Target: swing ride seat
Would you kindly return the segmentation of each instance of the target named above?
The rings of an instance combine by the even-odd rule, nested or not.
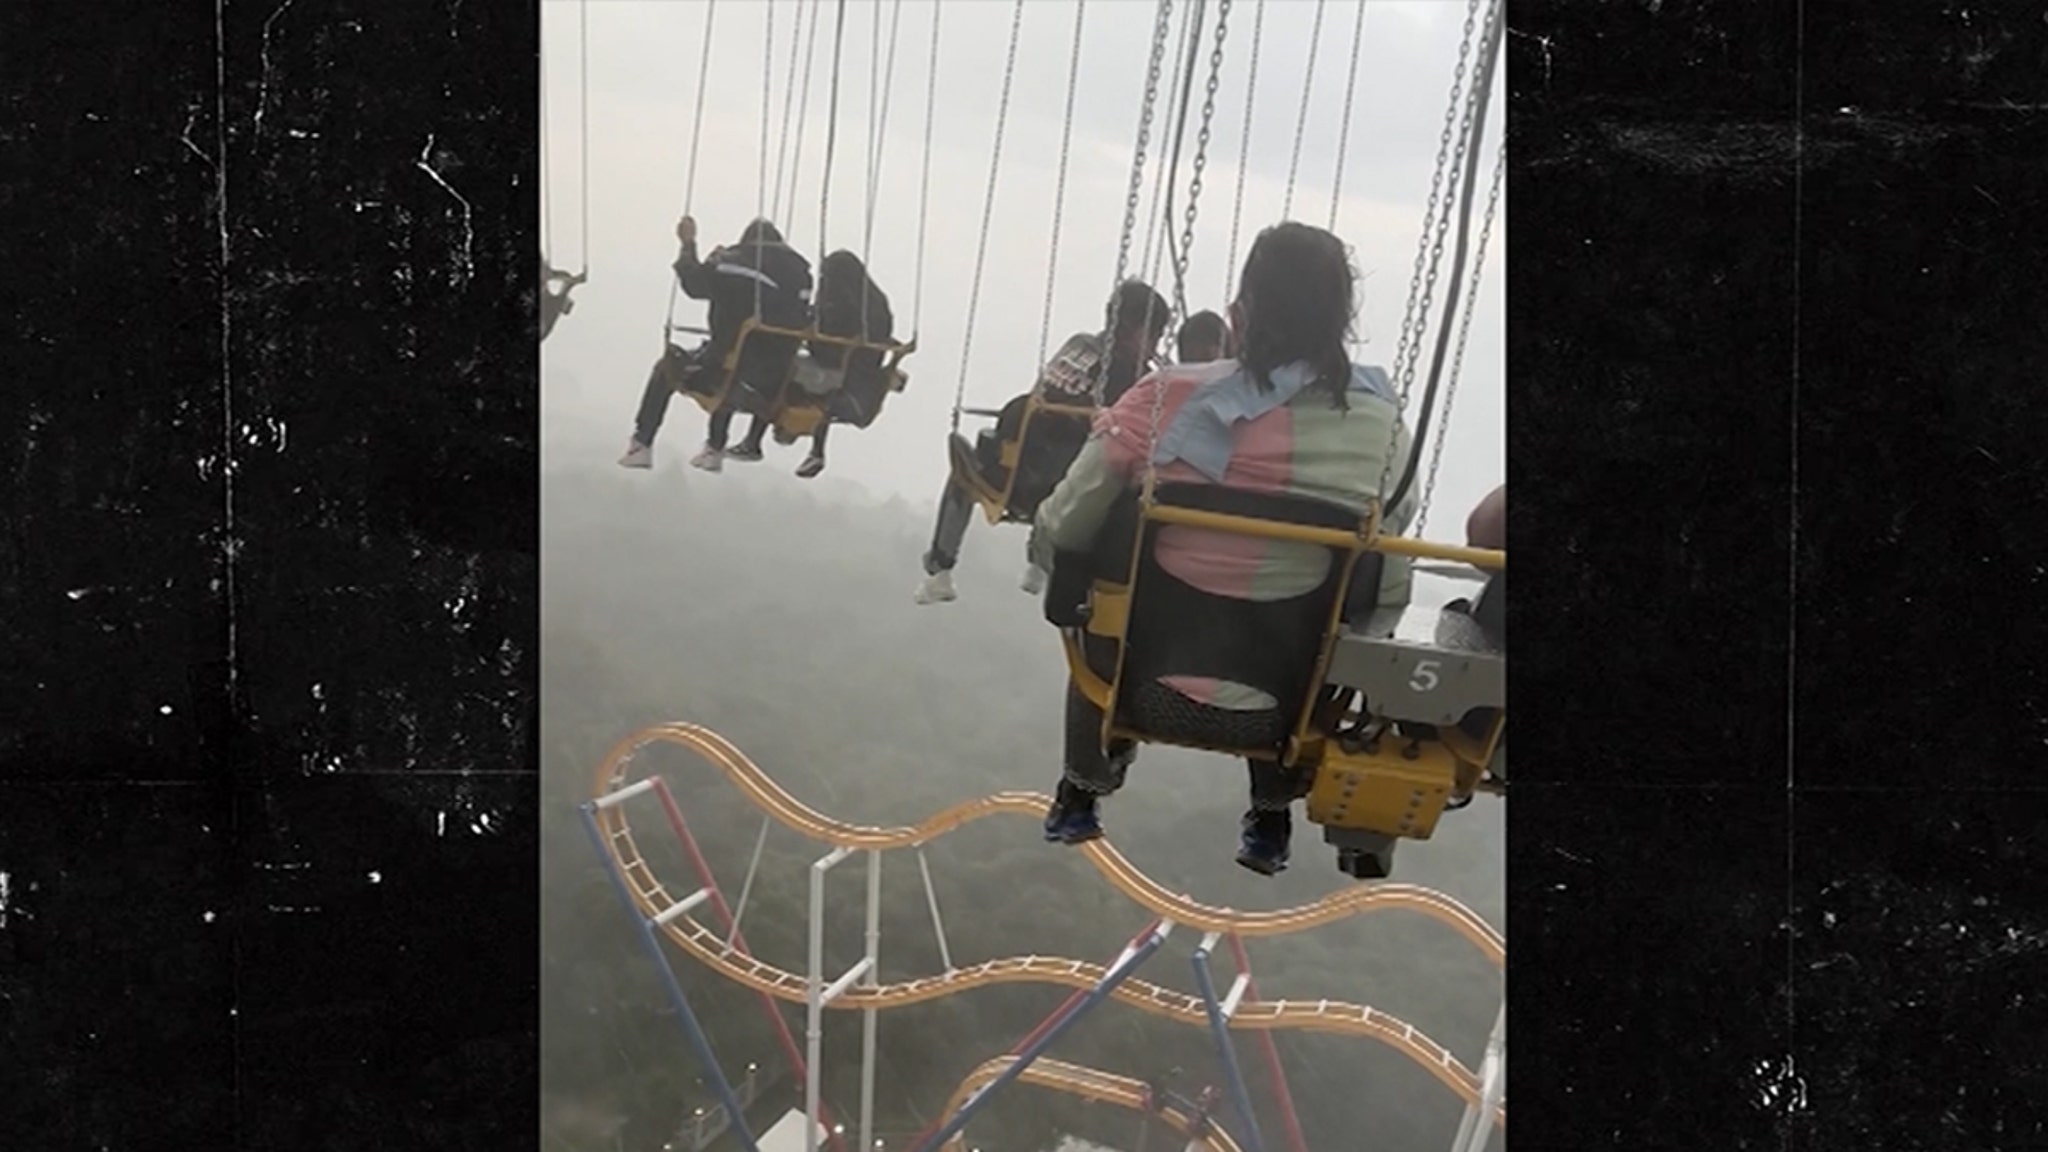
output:
[[[1339,627],[1354,566],[1364,553],[1366,523],[1353,511],[1319,500],[1200,484],[1160,484],[1149,501],[1136,491],[1119,498],[1094,555],[1057,557],[1047,596],[1048,619],[1065,624],[1068,662],[1077,687],[1104,712],[1103,742],[1126,739],[1292,763],[1310,728],[1329,636]],[[1330,562],[1319,584],[1293,597],[1262,601],[1210,593],[1178,578],[1157,561],[1156,549],[1161,529],[1175,525],[1204,528],[1276,543],[1304,544],[1326,549]],[[1195,702],[1166,683],[1180,677],[1226,680],[1257,690],[1273,702],[1260,710],[1223,709]],[[1088,662],[1084,633],[1114,645],[1114,666],[1106,678]],[[1377,556],[1367,566],[1377,587]],[[1089,579],[1086,590],[1077,589],[1077,572]]]
[[[1061,628],[1072,683],[1103,711],[1102,742],[1123,739],[1278,761],[1306,778],[1307,813],[1338,851],[1339,869],[1358,878],[1384,878],[1399,839],[1430,839],[1443,812],[1465,805],[1476,791],[1502,792],[1505,652],[1465,615],[1443,612],[1432,644],[1367,634],[1343,623],[1371,617],[1385,554],[1471,556],[1475,551],[1375,535],[1373,519],[1321,501],[1199,484],[1159,484],[1150,496],[1132,492],[1119,501],[1094,553],[1057,556],[1044,601],[1047,619]],[[1155,558],[1159,532],[1168,525],[1198,528],[1257,540],[1322,547],[1331,557],[1327,574],[1317,587],[1289,599],[1260,602],[1205,593],[1172,575]],[[1259,690],[1275,702],[1265,711],[1226,710],[1199,704],[1161,682],[1177,675],[1223,679]],[[1090,661],[1090,650],[1106,646],[1115,653],[1107,674]]]
[[[1080,450],[1097,409],[1093,406],[1044,400],[1042,390],[1034,389],[1026,398],[1021,416],[1013,428],[1003,429],[1000,410],[962,409],[964,413],[997,419],[996,429],[982,432],[980,446],[956,432],[949,436],[948,450],[953,480],[972,496],[990,524],[1031,522],[1038,505],[1057,483]],[[1040,449],[1042,458],[1034,458],[1031,467],[1020,469],[1027,445]]]
[[[777,442],[787,444],[812,433],[825,418],[865,428],[878,416],[887,394],[904,390],[908,377],[900,368],[901,361],[916,349],[916,339],[901,344],[825,334],[813,328],[776,327],[749,317],[715,371],[673,377],[674,387],[710,414],[728,405],[745,414],[770,416]],[[885,358],[877,370],[883,386],[875,391],[870,408],[845,387],[847,370],[821,365],[810,350],[815,345],[839,345],[854,351],[875,351]],[[688,354],[670,344],[671,356],[686,358]]]

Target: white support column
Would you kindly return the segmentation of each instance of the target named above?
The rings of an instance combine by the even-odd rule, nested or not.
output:
[[[1505,997],[1488,1039],[1477,1074],[1479,1079],[1479,1099],[1466,1108],[1452,1146],[1452,1152],[1484,1152],[1493,1130],[1493,1115],[1500,1100],[1500,1084],[1504,1070]]]
[[[864,1010],[862,1054],[860,1116],[858,1152],[872,1152],[875,1069],[878,1024],[876,1009],[871,1006]],[[863,987],[876,987],[879,983],[879,952],[881,851],[871,849],[868,853],[864,972],[860,981]]]
[[[950,954],[937,900],[923,846],[916,847],[916,853],[932,919],[943,968],[949,975],[955,970]]]
[[[820,1073],[824,996],[823,911],[826,873],[850,852],[846,847],[837,847],[813,863],[810,874],[808,962],[806,982],[807,1020],[806,1029],[805,1152],[819,1152]]]

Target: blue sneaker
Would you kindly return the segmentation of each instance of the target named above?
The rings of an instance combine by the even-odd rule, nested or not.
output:
[[[1057,842],[1074,845],[1101,838],[1103,833],[1099,817],[1097,797],[1070,786],[1063,781],[1053,802],[1049,807],[1043,825],[1045,839],[1049,842]]]
[[[1274,875],[1286,869],[1290,858],[1291,814],[1284,811],[1248,813],[1242,822],[1240,848],[1235,859],[1240,866],[1266,876]]]

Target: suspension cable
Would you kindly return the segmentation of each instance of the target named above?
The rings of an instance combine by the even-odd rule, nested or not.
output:
[[[790,123],[796,95],[796,69],[800,42],[807,28],[814,31],[816,0],[810,0],[809,7],[813,18],[807,22],[803,5],[798,6],[795,28],[791,32],[790,48],[785,76],[781,125],[778,135],[776,169],[770,204],[771,219],[781,217],[783,210],[782,195],[790,142]]]
[[[717,0],[707,0],[705,28],[700,59],[698,85],[693,116],[684,201],[684,214],[689,216],[694,197],[694,185],[704,109]]]
[[[1234,300],[1238,284],[1237,256],[1239,247],[1241,216],[1246,178],[1250,163],[1251,133],[1265,0],[1256,0],[1246,98],[1240,147],[1236,171],[1228,255],[1225,267],[1226,281],[1223,295],[1226,302]]]
[[[1336,229],[1346,158],[1363,32],[1368,5],[1361,1],[1357,6],[1352,35],[1346,86],[1338,137],[1338,148],[1332,186],[1327,229],[1334,233]]]
[[[579,153],[580,162],[581,252],[579,279],[587,277],[589,269],[590,241],[589,153],[590,149],[589,122],[588,49],[588,0],[579,0],[579,98],[580,120]]]
[[[1218,17],[1201,124],[1199,128],[1183,234],[1175,262],[1175,290],[1181,312],[1185,315],[1184,287],[1186,267],[1191,256],[1202,178],[1213,118],[1216,94],[1223,62],[1231,0],[1220,0]],[[1150,493],[1157,476],[1156,454],[1166,390],[1161,386],[1153,389],[1146,454],[1144,490]],[[1188,69],[1191,76],[1195,63],[1191,53]],[[1190,43],[1191,50],[1200,46],[1198,38]],[[1198,18],[1196,32],[1200,32]]]
[[[1163,256],[1163,246],[1159,241],[1159,223],[1168,185],[1167,158],[1166,150],[1162,149],[1155,168],[1152,200],[1148,211],[1146,231],[1140,257],[1140,267],[1148,284],[1156,284]],[[1168,103],[1167,114],[1171,119],[1185,115],[1180,103],[1185,56],[1177,52],[1174,56],[1174,68],[1166,90]],[[1195,8],[1195,0],[1182,9],[1180,26],[1173,43],[1185,42],[1190,32],[1190,18]]]
[[[830,192],[836,143],[836,134],[839,88],[846,8],[846,0],[836,0],[836,8],[827,123],[827,133],[819,211],[818,251],[823,252],[828,249],[827,238]]]
[[[1497,56],[1503,39],[1504,13],[1500,0],[1492,0],[1486,21],[1479,63],[1467,107],[1460,151],[1467,159],[1460,173],[1463,186],[1459,193],[1460,214],[1444,314],[1440,323],[1421,410],[1417,416],[1415,433],[1400,482],[1384,505],[1389,510],[1397,508],[1415,479],[1441,377],[1467,253],[1474,186],[1478,168],[1477,157],[1470,145],[1483,136]]]
[[[965,326],[963,330],[961,361],[950,430],[957,434],[961,418],[980,290],[999,171],[1025,0],[1015,0],[1007,56],[993,143],[989,180],[987,187]]]
[[[913,340],[921,330],[921,310],[925,263],[927,225],[936,85],[940,56],[940,9],[938,0],[933,0],[928,67],[922,165],[919,206],[912,321]],[[956,410],[960,402],[956,396]]]
[[[893,90],[893,80],[900,26],[902,0],[892,0],[887,59],[883,74],[879,119],[870,124],[874,139],[871,144],[866,217],[863,234],[863,259],[867,258],[871,249],[881,165],[886,151],[887,129]],[[865,311],[863,333],[865,336]]]
[[[1048,246],[1048,267],[1042,308],[1040,336],[1036,363],[1042,365],[1046,362],[1063,218],[1064,199],[1070,152],[1086,6],[1086,0],[1077,0],[1071,47],[1059,160],[1057,171],[1053,220]]]
[[[774,0],[764,0],[765,8],[759,142],[758,163],[757,218],[766,218],[769,204],[768,158],[772,99],[772,81],[774,50]],[[763,297],[765,286],[761,277],[754,278],[754,317],[763,316]],[[756,268],[760,266],[765,240],[756,230],[754,247]]]
[[[1450,369],[1445,384],[1440,428],[1447,430],[1451,421],[1471,326],[1482,281],[1488,243],[1497,212],[1505,165],[1505,137],[1497,147],[1487,203],[1474,256],[1472,274],[1465,293],[1466,306],[1459,323],[1457,340]],[[1410,534],[1418,538],[1423,536],[1447,437],[1441,431],[1434,443]]]
[[[1306,66],[1304,70],[1302,93],[1298,111],[1296,132],[1294,137],[1281,218],[1288,219],[1295,190],[1311,95],[1325,6],[1325,0],[1317,0]]]
[[[1187,314],[1185,295],[1185,273],[1192,243],[1192,212],[1180,249],[1176,252],[1172,234],[1174,180],[1178,177],[1180,157],[1203,30],[1206,0],[1193,0],[1185,60],[1182,70],[1182,83],[1166,175],[1167,192],[1164,209],[1163,249],[1169,257],[1174,271],[1174,310],[1183,319]],[[1207,119],[1213,116],[1215,90],[1221,63],[1221,40],[1212,56],[1202,139],[1203,150],[1207,141]],[[1226,1],[1219,20],[1219,28],[1226,26],[1228,10]],[[1200,175],[1198,167],[1194,187],[1198,196]]]
[[[1472,47],[1480,0],[1468,0],[1462,32],[1424,216],[1391,372],[1403,413],[1413,390],[1414,364],[1426,326],[1442,250],[1438,216],[1444,190],[1444,176],[1451,169],[1454,129],[1459,129],[1459,116],[1467,66]],[[1380,488],[1385,491],[1388,474],[1382,475]]]
[[[1160,71],[1171,23],[1173,0],[1158,0],[1137,138],[1128,185],[1111,304],[1103,337],[1106,346],[1120,327],[1123,284],[1125,280],[1136,223],[1136,214],[1142,193],[1144,168],[1152,121],[1156,106]],[[1095,375],[1091,390],[1092,403],[1099,409],[1103,404],[1113,349],[1106,349],[1103,366]]]
[[[808,124],[809,92],[814,64],[817,27],[821,23],[817,9],[819,0],[813,0],[812,16],[805,37],[805,54],[801,74],[796,120],[796,134],[792,150],[786,209],[789,227],[787,235],[794,232],[794,224],[797,211],[797,196],[806,129]],[[778,215],[784,211],[784,207],[777,207]]]

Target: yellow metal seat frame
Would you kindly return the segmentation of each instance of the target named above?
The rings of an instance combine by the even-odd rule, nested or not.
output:
[[[751,316],[743,322],[733,344],[720,362],[717,386],[711,390],[682,392],[710,414],[726,405],[737,377],[737,370],[749,338],[755,335],[788,337],[798,342],[799,350],[813,344],[839,345],[853,351],[874,351],[883,354],[882,371],[888,384],[878,400],[877,419],[888,395],[904,391],[909,379],[900,364],[917,349],[917,339],[899,343],[825,334],[813,327],[795,328],[768,325]],[[770,416],[777,441],[787,443],[811,434],[826,419],[826,395],[807,394],[795,381],[800,351],[784,370],[765,411]]]
[[[1301,702],[1280,759],[1285,766],[1313,771],[1306,809],[1311,822],[1409,839],[1429,839],[1446,807],[1480,792],[1504,794],[1504,784],[1485,776],[1506,729],[1506,708],[1495,709],[1482,736],[1448,724],[1420,736],[1392,728],[1378,736],[1361,739],[1332,736],[1342,722],[1369,718],[1341,715],[1324,704],[1329,695],[1317,689]],[[1489,570],[1505,569],[1505,551],[1433,543],[1379,532],[1377,508],[1362,517],[1352,532],[1158,503],[1149,478],[1139,495],[1137,534],[1122,582],[1097,578],[1089,586],[1085,624],[1061,630],[1068,667],[1074,685],[1102,711],[1104,745],[1118,739],[1186,747],[1238,757],[1269,758],[1274,749],[1226,746],[1178,739],[1171,734],[1136,730],[1118,723],[1118,698],[1124,689],[1125,639],[1142,562],[1141,548],[1151,525],[1189,527],[1269,541],[1305,544],[1327,549],[1342,567],[1343,588],[1365,553],[1458,562]],[[1334,602],[1314,651],[1312,684],[1322,686],[1343,631],[1341,595]],[[1113,675],[1105,679],[1090,666],[1083,647],[1086,634],[1112,641],[1116,652]]]
[[[1004,480],[1000,487],[991,484],[978,468],[971,445],[962,453],[962,441],[955,439],[951,456],[951,470],[954,481],[973,498],[988,523],[1021,522],[1025,517],[1010,506],[1025,447],[1041,420],[1068,420],[1091,421],[1099,410],[1090,404],[1062,404],[1045,399],[1042,387],[1035,387],[1029,395],[1015,435],[1000,441],[998,461],[1004,472]]]

